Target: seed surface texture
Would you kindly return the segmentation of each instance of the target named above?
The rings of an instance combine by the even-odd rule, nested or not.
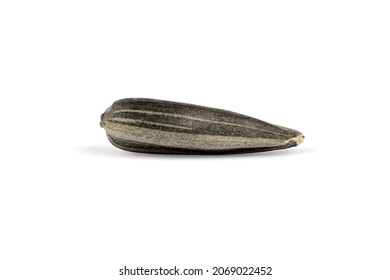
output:
[[[169,101],[140,98],[128,98],[115,101],[101,116],[100,126],[105,129],[109,141],[116,147],[127,151],[147,153],[174,154],[228,154],[261,152],[288,148],[296,146],[303,142],[304,137],[299,131],[275,125],[244,115],[229,111],[201,106]]]

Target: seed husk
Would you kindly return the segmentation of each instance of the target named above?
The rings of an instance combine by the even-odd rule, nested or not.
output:
[[[153,99],[137,98],[128,98],[115,101],[101,116],[100,126],[105,129],[109,141],[116,147],[127,151],[147,153],[170,154],[228,154],[262,152],[288,148],[296,146],[303,142],[304,137],[299,131],[275,125],[247,116],[233,112],[219,109],[183,103]]]

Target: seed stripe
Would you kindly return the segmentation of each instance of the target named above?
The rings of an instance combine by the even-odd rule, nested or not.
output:
[[[192,130],[191,128],[180,126],[168,124],[162,124],[164,123],[146,121],[129,119],[127,118],[111,118],[107,121],[114,122],[126,123],[133,124],[146,124],[162,126],[167,127],[182,129],[188,130]]]
[[[116,110],[115,113],[126,113],[124,112],[133,113],[141,113],[148,114],[165,116],[170,117],[175,117],[198,121],[215,124],[232,126],[241,127],[257,131],[261,131],[272,134],[277,135],[284,135],[284,134],[267,130],[263,130],[258,128],[244,125],[240,124],[230,123],[226,122],[222,122],[193,117],[185,115],[167,113],[152,111],[141,110],[129,109],[122,109],[120,110]],[[188,129],[190,128],[183,127],[179,127],[182,128]]]

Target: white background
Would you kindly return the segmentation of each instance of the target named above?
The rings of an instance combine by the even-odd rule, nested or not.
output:
[[[263,279],[390,279],[389,174],[389,103],[386,98],[390,91],[390,10],[388,1],[78,1],[0,1],[0,119],[1,123],[0,234],[0,279],[257,279],[257,276],[201,277],[119,277],[119,269],[125,266],[199,268],[211,270],[213,266],[273,266],[273,275]],[[165,156],[128,153],[112,147],[99,125],[100,114],[116,100],[124,97],[149,97],[191,103],[231,110],[302,131],[307,138],[298,148],[261,154],[225,156]]]

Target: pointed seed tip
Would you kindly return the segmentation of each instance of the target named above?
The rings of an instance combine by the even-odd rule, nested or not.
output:
[[[295,141],[297,145],[301,144],[304,140],[305,136],[302,134],[300,134],[294,138]]]

